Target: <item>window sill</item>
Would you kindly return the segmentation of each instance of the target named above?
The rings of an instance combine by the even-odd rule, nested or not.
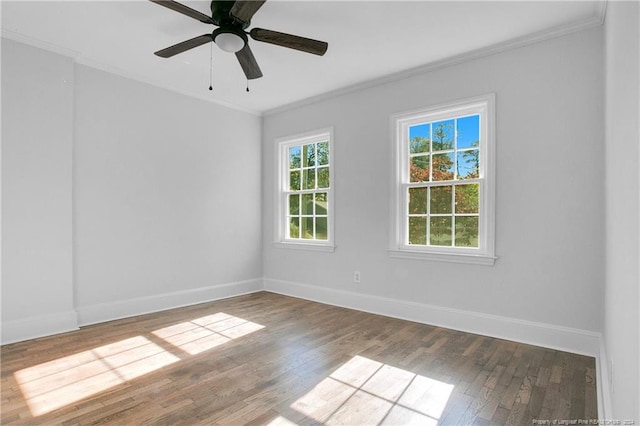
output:
[[[322,252],[335,252],[335,245],[325,244],[302,243],[292,242],[273,242],[274,246],[278,248],[290,249],[305,250],[315,251]]]
[[[438,261],[454,263],[460,263],[489,266],[494,266],[495,262],[497,258],[493,256],[476,254],[458,253],[444,253],[417,251],[393,249],[388,251],[391,258]]]

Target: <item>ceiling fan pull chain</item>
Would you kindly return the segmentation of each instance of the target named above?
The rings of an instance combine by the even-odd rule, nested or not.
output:
[[[210,56],[210,83],[209,90],[211,91],[213,90],[212,83],[212,72],[213,62],[212,58],[213,50],[213,43],[211,43]]]
[[[251,91],[249,89],[249,81],[247,78],[247,83],[246,92],[247,92]]]

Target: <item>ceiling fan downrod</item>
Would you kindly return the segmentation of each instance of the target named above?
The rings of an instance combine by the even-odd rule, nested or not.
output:
[[[259,78],[263,75],[249,46],[249,37],[253,40],[280,46],[321,56],[325,54],[329,44],[325,42],[298,36],[260,28],[253,28],[249,32],[245,31],[250,25],[252,17],[260,8],[266,0],[239,0],[235,1],[215,0],[211,2],[211,17],[203,13],[172,0],[149,0],[152,2],[158,4],[204,23],[219,26],[211,33],[201,35],[155,52],[158,57],[168,58],[207,43],[213,42],[224,51],[235,53],[247,80]],[[213,90],[211,84],[209,90]]]

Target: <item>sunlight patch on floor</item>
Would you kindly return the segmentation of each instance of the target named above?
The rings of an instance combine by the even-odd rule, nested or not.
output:
[[[400,424],[437,425],[454,387],[455,386],[360,356],[355,356],[318,384],[308,393],[294,402],[291,407],[309,418],[327,425],[340,424]]]
[[[89,350],[16,371],[14,377],[20,388],[31,413],[34,417],[42,415],[67,406],[179,361],[181,358],[143,336],[136,336]],[[158,338],[191,355],[197,354],[264,328],[264,326],[221,312],[152,331],[151,339]]]
[[[296,426],[297,424],[281,416],[279,416],[267,423],[266,426]]]
[[[198,354],[204,351],[211,349],[234,339],[247,335],[263,328],[264,326],[221,312],[163,328],[152,332],[153,335],[192,355]]]
[[[61,408],[145,374],[178,361],[178,358],[142,336],[134,337],[20,370],[13,374],[19,385],[33,416],[39,416]]]

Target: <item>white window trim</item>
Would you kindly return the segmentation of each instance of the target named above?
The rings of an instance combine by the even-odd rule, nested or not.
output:
[[[335,209],[334,192],[334,184],[335,166],[333,153],[334,149],[334,142],[333,127],[329,127],[299,134],[284,137],[276,139],[275,163],[278,169],[276,187],[276,201],[274,246],[280,248],[309,250],[323,252],[331,252],[335,251],[334,238],[334,213]],[[329,207],[327,212],[328,228],[328,240],[309,240],[289,239],[285,238],[287,226],[286,201],[285,195],[288,190],[286,186],[287,178],[289,172],[288,163],[284,158],[288,158],[288,147],[292,145],[303,145],[307,143],[316,142],[322,138],[329,138],[329,186],[327,193]]]
[[[495,94],[489,94],[422,109],[395,114],[391,118],[391,138],[392,142],[391,163],[392,174],[391,185],[391,209],[390,244],[389,255],[393,258],[402,258],[476,264],[492,266],[495,262],[495,135]],[[409,245],[406,241],[405,231],[406,227],[406,196],[403,185],[408,174],[407,168],[408,148],[404,137],[410,125],[422,122],[431,122],[466,114],[481,113],[481,139],[480,143],[481,161],[480,168],[481,194],[479,229],[479,248],[438,247]]]

